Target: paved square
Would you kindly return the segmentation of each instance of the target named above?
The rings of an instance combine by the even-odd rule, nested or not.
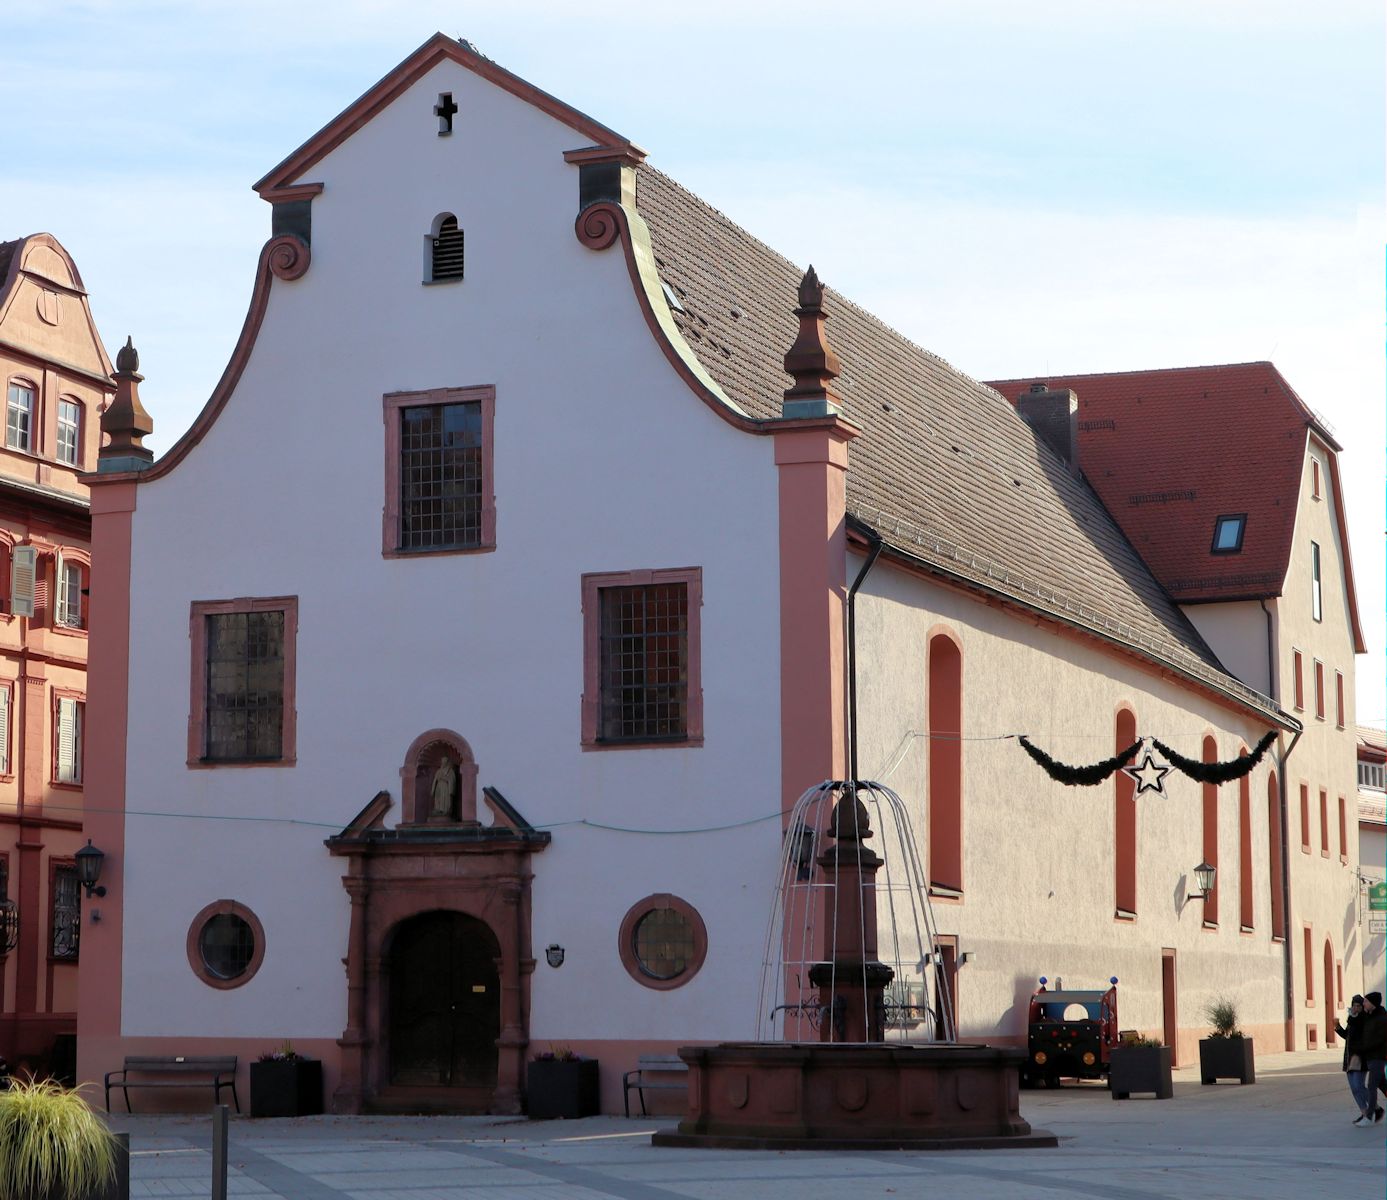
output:
[[[1370,1197],[1384,1194],[1384,1125],[1357,1129],[1337,1050],[1269,1056],[1258,1065],[1258,1084],[1200,1086],[1194,1067],[1176,1071],[1175,1099],[1114,1102],[1106,1090],[1092,1085],[1022,1093],[1022,1113],[1033,1124],[1061,1137],[1059,1149],[944,1153],[894,1152],[854,1153],[659,1150],[648,1143],[659,1119],[600,1117],[577,1122],[538,1122],[496,1117],[338,1118],[231,1122],[229,1196],[292,1200],[572,1200],[857,1200],[863,1197],[965,1197],[969,1200],[1058,1200],[1062,1197],[1145,1200],[1202,1195],[1224,1200],[1304,1200],[1308,1197]],[[132,1198],[211,1196],[210,1117],[116,1117],[111,1125],[131,1134]]]

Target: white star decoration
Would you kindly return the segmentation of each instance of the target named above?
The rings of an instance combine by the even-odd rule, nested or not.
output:
[[[1121,767],[1123,772],[1129,775],[1137,784],[1137,795],[1152,790],[1159,795],[1164,795],[1163,782],[1164,776],[1170,773],[1171,767],[1156,762],[1148,750],[1137,765]]]

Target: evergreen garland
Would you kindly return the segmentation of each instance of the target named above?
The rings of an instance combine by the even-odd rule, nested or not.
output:
[[[1031,758],[1041,766],[1051,778],[1068,786],[1094,786],[1105,781],[1141,748],[1143,742],[1139,740],[1109,760],[1085,766],[1077,767],[1058,762],[1034,745],[1023,735],[1018,735],[1018,741]]]
[[[1277,736],[1276,731],[1270,731],[1261,738],[1254,749],[1236,759],[1221,763],[1206,763],[1185,758],[1156,738],[1151,739],[1154,747],[1168,761],[1186,775],[1202,783],[1219,784],[1241,778],[1249,774],[1260,761]]]

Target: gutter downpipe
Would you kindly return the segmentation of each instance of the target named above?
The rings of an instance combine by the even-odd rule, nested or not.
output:
[[[1285,1024],[1284,1047],[1286,1051],[1294,1050],[1295,1024],[1293,943],[1290,918],[1291,913],[1289,794],[1285,765],[1303,733],[1301,728],[1296,730],[1289,744],[1284,751],[1278,751],[1279,785],[1279,803],[1281,815],[1282,845],[1281,882],[1283,897],[1284,1020]],[[1279,663],[1275,652],[1276,640],[1275,636],[1276,616],[1263,597],[1259,602],[1266,617],[1269,691],[1280,706]]]
[[[847,603],[848,693],[849,779],[855,784],[858,779],[857,698],[855,620],[855,601],[856,593],[882,552],[883,540],[880,534],[864,524],[856,523],[859,530],[869,541],[871,551],[848,592]]]

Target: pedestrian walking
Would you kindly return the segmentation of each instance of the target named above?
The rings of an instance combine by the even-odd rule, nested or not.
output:
[[[1369,1103],[1369,1096],[1367,1088],[1367,1068],[1362,1053],[1361,1036],[1363,1023],[1366,1018],[1363,1009],[1363,995],[1354,995],[1343,1025],[1335,1022],[1336,1033],[1344,1040],[1343,1069],[1346,1073],[1348,1085],[1359,1112],[1352,1124],[1358,1126],[1372,1124],[1375,1105]]]
[[[1371,1108],[1371,1121],[1376,1124],[1383,1119],[1384,1111],[1379,1099],[1379,1091],[1387,1095],[1387,1088],[1384,1084],[1384,1076],[1387,1072],[1387,1011],[1382,1010],[1382,993],[1374,991],[1366,994],[1364,998],[1364,1019],[1360,1031],[1360,1042],[1361,1052],[1367,1071],[1366,1090],[1368,1104]]]

